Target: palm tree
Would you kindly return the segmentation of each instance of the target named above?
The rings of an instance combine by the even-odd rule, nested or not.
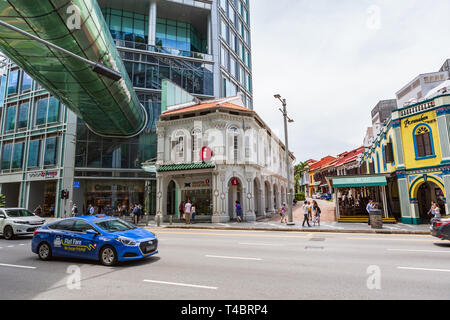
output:
[[[306,172],[309,168],[309,166],[307,162],[300,162],[300,163],[294,166],[294,174],[295,188],[296,192],[299,192],[300,182],[300,180],[304,172]]]

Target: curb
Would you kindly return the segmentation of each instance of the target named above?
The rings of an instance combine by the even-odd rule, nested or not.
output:
[[[380,234],[418,235],[431,235],[431,233],[426,231],[402,230],[386,230],[382,229],[366,230],[358,230],[338,229],[319,229],[281,228],[274,228],[252,227],[240,227],[212,226],[191,226],[179,225],[181,226],[173,225],[163,225],[158,228],[177,229],[183,229],[214,230],[232,230],[249,231],[275,231],[292,232],[315,233],[347,233]]]

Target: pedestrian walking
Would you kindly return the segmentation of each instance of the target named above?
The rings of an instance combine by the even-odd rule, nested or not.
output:
[[[95,213],[95,208],[91,205],[93,204],[89,204],[88,207],[88,215],[94,215]]]
[[[287,223],[286,210],[286,206],[284,202],[281,208],[280,207],[281,223]]]
[[[307,222],[308,227],[312,227],[311,226],[309,223],[309,219],[310,207],[310,203],[308,201],[304,201],[303,207],[304,213],[304,218],[302,226],[304,227],[305,226],[305,222]]]
[[[191,209],[192,205],[190,201],[189,199],[185,205],[184,210],[185,222],[186,224],[190,224]]]
[[[431,214],[433,218],[441,218],[441,215],[440,208],[437,204],[436,202],[432,201],[431,203],[431,207],[428,213],[430,216]]]
[[[191,218],[192,223],[195,223],[196,210],[196,206],[194,202],[191,207],[192,219]]]
[[[72,208],[71,212],[73,218],[74,217],[78,216],[78,209],[75,203],[74,203],[72,207]]]
[[[139,202],[138,207],[138,218],[139,216],[138,222],[141,221],[142,223],[143,219],[144,213],[143,207]]]
[[[34,213],[37,214],[35,215],[40,217],[42,213],[42,209],[40,205],[39,205],[34,209]]]
[[[312,222],[312,205],[308,200],[308,208],[307,206],[308,214],[308,221]]]
[[[321,210],[316,201],[314,199],[312,209],[314,217],[313,218],[313,226],[317,225],[315,224],[317,223],[319,227],[320,225],[320,218]]]
[[[124,220],[127,214],[127,208],[125,204],[124,203],[121,207],[121,209],[119,213],[119,217],[120,219],[122,215],[123,216]]]
[[[132,212],[134,224],[137,225],[139,221],[139,208],[138,204],[135,204],[133,208],[133,211]]]
[[[238,223],[243,222],[243,218],[242,209],[241,205],[239,201],[236,201],[235,203],[236,213],[237,221],[240,222]]]
[[[184,217],[184,208],[185,204],[182,202],[184,201],[180,202],[179,209],[179,211],[180,219],[182,219],[183,221]]]

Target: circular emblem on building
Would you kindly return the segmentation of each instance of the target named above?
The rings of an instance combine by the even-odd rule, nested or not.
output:
[[[206,162],[204,161],[208,161],[212,158],[213,154],[213,151],[208,147],[204,146],[203,148],[202,146],[200,153],[200,157],[201,161]]]

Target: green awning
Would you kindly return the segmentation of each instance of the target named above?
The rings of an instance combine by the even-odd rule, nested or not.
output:
[[[359,187],[364,187],[383,186],[387,186],[387,181],[385,176],[355,176],[353,177],[332,178],[332,184],[334,188]]]
[[[208,169],[215,168],[215,164],[211,162],[203,162],[201,163],[194,163],[182,164],[164,165],[158,166],[160,167],[156,170],[159,172],[178,171],[189,170]]]

